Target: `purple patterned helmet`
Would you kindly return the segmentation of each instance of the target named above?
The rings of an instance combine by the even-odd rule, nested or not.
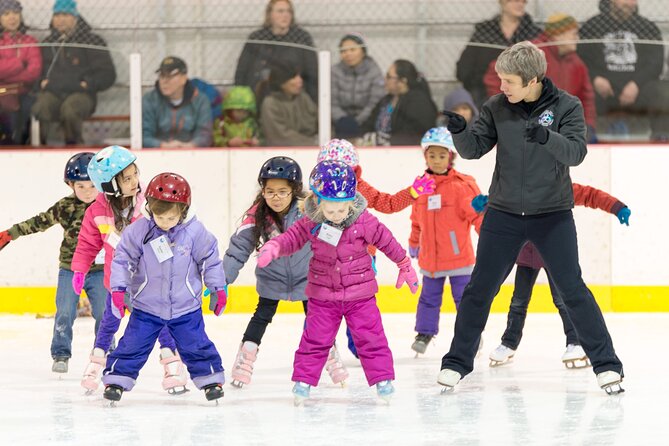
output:
[[[345,139],[331,139],[329,142],[322,146],[317,159],[317,163],[326,160],[336,160],[343,161],[351,167],[356,167],[359,163],[359,158],[355,146]]]
[[[357,181],[356,176],[353,170],[349,165],[342,161],[331,160],[327,160],[319,163],[314,167],[310,175],[309,182],[310,188],[320,199],[331,201],[349,201],[355,199]]]

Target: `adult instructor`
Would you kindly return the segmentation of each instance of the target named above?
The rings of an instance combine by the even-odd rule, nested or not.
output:
[[[482,223],[477,251],[477,259],[470,282],[465,289],[457,315],[451,349],[443,358],[438,383],[451,390],[460,379],[472,371],[480,336],[486,324],[492,302],[501,285],[510,272],[521,248],[527,240],[532,242],[540,252],[547,269],[564,298],[568,313],[581,339],[583,348],[590,359],[600,387],[610,393],[622,392],[623,365],[616,355],[602,314],[592,294],[583,281],[579,264],[576,231],[572,213],[574,199],[569,167],[579,165],[586,156],[586,127],[582,105],[578,99],[559,89],[545,76],[547,65],[544,52],[525,40],[503,51],[494,67],[501,81],[501,93],[490,98],[482,107],[479,119],[469,127],[459,114],[445,111],[457,151],[465,159],[479,159],[497,145],[495,170],[489,191],[488,209]]]

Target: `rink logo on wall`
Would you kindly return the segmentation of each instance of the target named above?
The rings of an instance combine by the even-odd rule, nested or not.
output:
[[[542,126],[547,127],[551,126],[553,124],[554,120],[554,115],[553,111],[549,110],[545,110],[539,117],[538,121]]]

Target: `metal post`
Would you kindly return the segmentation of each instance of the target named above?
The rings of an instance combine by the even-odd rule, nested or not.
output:
[[[129,69],[130,79],[130,96],[129,100],[130,104],[130,145],[132,149],[142,149],[142,83],[141,60],[141,54],[137,53],[131,53],[129,59],[130,65]]]
[[[318,92],[319,97],[318,106],[318,114],[319,144],[324,145],[331,139],[331,55],[329,51],[318,51]]]

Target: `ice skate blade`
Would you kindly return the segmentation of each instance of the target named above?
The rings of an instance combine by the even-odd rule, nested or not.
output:
[[[83,394],[86,396],[92,396],[95,392],[95,390],[90,389],[86,389],[85,393]]]
[[[235,380],[234,379],[231,383],[232,386],[239,389],[243,388],[244,384],[243,382]]]
[[[184,394],[190,391],[189,389],[184,386],[176,386],[178,387],[174,387],[167,390],[167,393],[170,395],[176,396]]]
[[[109,401],[108,406],[108,407],[112,408],[116,408],[117,406],[117,401]]]
[[[510,363],[513,357],[509,357],[508,359],[501,361],[490,359],[489,367],[496,368],[494,367],[499,367],[506,364]]]
[[[589,358],[578,358],[580,359],[562,361],[567,369],[580,369],[584,368],[591,367],[591,365],[588,359]]]
[[[299,396],[295,396],[294,399],[294,406],[296,407],[300,407],[304,406],[305,401],[309,398],[307,398]]]
[[[447,394],[454,393],[455,386],[449,386],[441,384],[440,385],[442,386],[441,393],[442,395]]]
[[[617,382],[617,383],[608,384],[604,386],[602,386],[602,389],[610,396],[618,395],[624,393],[625,391],[621,386],[621,382]]]

